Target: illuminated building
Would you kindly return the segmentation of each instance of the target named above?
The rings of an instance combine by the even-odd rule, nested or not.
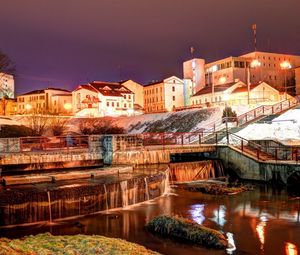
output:
[[[205,86],[205,75],[204,71],[205,61],[206,60],[202,59],[195,58],[184,62],[183,65],[183,75],[184,79],[188,79],[192,81],[192,86],[193,94],[194,94]]]
[[[70,111],[64,107],[66,106],[64,105],[72,103],[72,95],[70,91],[64,89],[56,88],[48,88],[46,89],[36,90],[17,96],[17,112],[20,114],[50,114],[48,113],[55,114],[68,114]]]
[[[73,96],[73,113],[79,116],[115,116],[126,115],[126,116],[134,114],[134,93],[130,90],[124,86],[119,83],[115,83],[96,81],[88,84],[77,86],[79,87],[72,92]]]
[[[174,110],[176,107],[180,107],[184,106],[184,81],[175,76],[170,77],[163,80],[144,85],[144,109],[146,113],[162,112]]]
[[[288,93],[293,94],[295,87],[294,81],[295,75],[295,67],[300,66],[300,56],[256,51],[236,57],[231,56],[223,59],[208,63],[204,65],[196,64],[194,66],[194,71],[192,67],[189,68],[189,72],[200,73],[198,74],[205,73],[205,77],[199,75],[201,81],[197,80],[198,84],[215,87],[213,86],[223,85],[225,78],[227,83],[230,83],[239,80],[247,84],[255,84],[261,82],[265,82],[279,90],[284,91],[286,85],[287,89]],[[290,66],[289,70],[282,70],[282,62],[289,62]],[[193,59],[184,63],[184,73],[187,73],[185,66],[189,63],[193,63]],[[259,63],[259,65],[253,66],[253,62]],[[285,83],[285,74],[286,76],[286,84]]]
[[[240,81],[236,82],[228,83],[214,87],[214,93],[212,93],[212,86],[207,86],[199,91],[194,95],[191,98],[192,105],[199,105],[208,106],[220,104],[223,104],[225,100],[223,95],[228,95],[228,103],[231,105],[244,105],[248,104],[248,86],[244,83]],[[249,88],[250,94],[249,92],[250,101],[249,99],[250,104],[255,104],[263,102],[272,102],[277,101],[284,100],[285,94],[279,91],[273,87],[264,82],[259,83],[250,85]]]
[[[0,98],[4,97],[13,98],[14,98],[15,92],[14,78],[13,75],[8,74],[0,72]]]
[[[299,67],[295,68],[295,76],[296,90],[296,94],[299,95],[300,93],[300,65]]]
[[[120,82],[120,84],[124,86],[134,93],[134,103],[137,108],[139,107],[143,108],[144,106],[144,87],[140,84],[130,79],[125,81]]]

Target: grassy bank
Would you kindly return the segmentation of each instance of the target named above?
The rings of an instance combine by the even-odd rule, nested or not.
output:
[[[41,234],[34,236],[30,236],[20,239],[11,240],[6,238],[0,238],[0,255],[72,255],[90,255],[99,254],[104,255],[108,254],[123,255],[154,255],[159,253],[148,250],[144,247],[124,240],[94,235],[92,236],[83,235],[67,236],[53,236],[47,233],[45,234]]]
[[[163,237],[174,238],[177,240],[207,247],[212,248],[221,249],[226,248],[228,244],[226,239],[224,235],[218,231],[205,227],[196,223],[183,218],[172,216],[163,216],[154,217],[145,227],[149,232],[163,236]]]

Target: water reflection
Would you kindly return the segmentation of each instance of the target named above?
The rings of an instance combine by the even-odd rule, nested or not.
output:
[[[228,244],[228,248],[226,250],[228,255],[229,254],[233,254],[233,253],[236,249],[235,242],[233,236],[233,234],[229,232],[225,235],[227,236]]]
[[[267,225],[267,220],[268,220],[266,216],[262,216],[261,215],[260,220],[259,224],[256,227],[256,231],[257,233],[261,244],[260,247],[261,250],[264,250],[265,238],[265,229]]]
[[[203,216],[205,205],[203,204],[196,204],[192,205],[190,210],[189,211],[190,214],[193,221],[197,222],[198,224],[202,224],[205,219],[204,214]]]
[[[219,225],[219,226],[223,227],[225,225],[226,221],[225,217],[226,215],[226,206],[224,205],[220,205],[217,209],[213,211],[214,217],[210,219]]]
[[[293,244],[289,242],[286,242],[285,245],[285,249],[286,255],[298,255],[298,251],[296,245]]]

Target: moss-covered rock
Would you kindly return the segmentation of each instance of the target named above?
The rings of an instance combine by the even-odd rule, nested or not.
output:
[[[85,235],[65,236],[54,236],[48,233],[44,234],[40,234],[35,236],[30,236],[20,239],[11,240],[6,238],[0,238],[0,255],[76,255],[92,255],[99,254],[104,255],[108,254],[133,255],[141,254],[154,255],[159,253],[148,250],[144,247],[124,240],[94,235],[90,236]]]
[[[183,241],[211,248],[221,249],[226,248],[228,244],[227,240],[223,234],[218,231],[205,227],[194,222],[186,219],[175,216],[174,217],[162,215],[154,218],[144,227],[152,233],[160,235],[164,237],[174,238],[177,240]]]

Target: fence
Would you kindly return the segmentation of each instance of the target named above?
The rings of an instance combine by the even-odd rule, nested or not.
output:
[[[63,150],[89,148],[89,136],[72,136],[68,135],[68,136],[44,137],[32,137],[10,138],[4,138],[0,139],[0,152],[5,153],[21,152],[44,151]]]

